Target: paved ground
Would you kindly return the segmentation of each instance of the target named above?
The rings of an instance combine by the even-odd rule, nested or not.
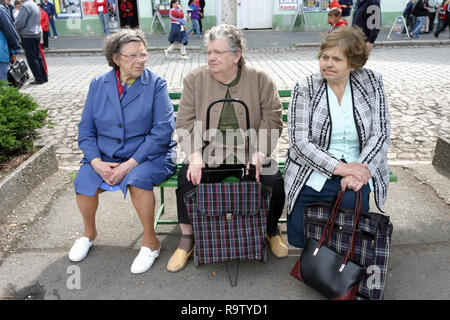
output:
[[[196,268],[191,261],[184,271],[174,274],[165,271],[166,264],[177,244],[179,233],[177,226],[158,226],[157,233],[162,245],[161,255],[149,272],[137,276],[130,273],[129,268],[139,249],[141,238],[141,226],[129,198],[124,201],[120,193],[110,193],[102,195],[97,220],[99,234],[94,247],[85,261],[74,265],[66,257],[73,242],[82,232],[82,220],[75,203],[70,171],[78,168],[81,155],[76,143],[76,126],[79,120],[90,80],[96,75],[108,69],[103,57],[97,54],[46,54],[50,72],[49,83],[41,86],[25,86],[21,91],[30,94],[43,106],[50,108],[50,117],[55,127],[42,130],[42,143],[57,142],[58,156],[61,169],[43,182],[10,214],[0,229],[0,299],[187,299],[200,300],[219,299],[278,300],[322,299],[317,293],[288,275],[300,253],[291,246],[288,258],[279,260],[270,255],[267,263],[247,262],[241,263],[237,288],[231,288],[224,265],[209,265]],[[450,299],[450,270],[448,263],[450,256],[450,179],[440,174],[430,165],[437,135],[450,135],[449,120],[450,84],[448,58],[449,46],[395,48],[383,46],[373,51],[367,66],[383,74],[392,120],[392,146],[389,153],[391,168],[401,182],[391,184],[386,210],[394,225],[393,243],[385,294],[385,299]],[[296,80],[317,71],[316,48],[288,49],[284,39],[281,48],[260,48],[249,43],[248,63],[265,69],[273,76],[279,89],[290,89]],[[191,60],[185,61],[173,55],[166,59],[160,50],[151,52],[150,68],[167,79],[170,90],[181,91],[183,75],[205,62],[201,51],[190,51]],[[167,194],[166,218],[175,218],[174,191],[170,190]],[[167,310],[169,318],[180,318],[182,305],[187,307],[187,302]],[[285,135],[279,145],[278,157],[283,157],[287,142]]]
[[[449,46],[419,47],[380,48],[373,51],[366,66],[382,74],[389,104],[392,121],[392,144],[388,156],[391,164],[423,161],[428,163],[432,160],[437,135],[450,135],[450,78],[442,75],[450,75],[450,66],[448,62],[448,54]],[[61,167],[77,167],[82,154],[77,145],[77,125],[79,121],[90,81],[95,75],[109,70],[103,55],[94,53],[76,54],[54,54],[48,53],[47,58],[50,82],[40,86],[25,85],[21,91],[34,96],[39,104],[50,109],[50,119],[54,124],[53,128],[43,128],[41,144],[51,141],[58,143],[57,151]],[[279,89],[291,89],[296,81],[309,74],[317,72],[318,68],[315,48],[276,48],[272,49],[251,49],[246,54],[247,62],[251,65],[265,70],[271,74]],[[162,51],[152,51],[148,64],[149,68],[166,79],[170,91],[182,91],[182,78],[191,70],[205,63],[205,58],[201,50],[189,51],[191,59],[186,61],[179,58],[177,52],[166,58]],[[279,160],[283,159],[288,146],[288,141],[285,131],[277,149],[277,156]]]
[[[231,288],[224,263],[195,267],[191,259],[184,270],[174,274],[166,271],[166,265],[179,240],[179,227],[171,225],[159,225],[156,232],[162,246],[162,251],[151,270],[141,275],[132,275],[129,270],[132,262],[140,247],[142,231],[140,223],[129,198],[124,201],[120,192],[102,194],[97,215],[98,236],[87,258],[79,264],[68,261],[67,255],[73,241],[83,233],[82,220],[75,203],[73,186],[66,170],[61,170],[41,183],[30,195],[8,218],[0,230],[1,239],[7,250],[0,255],[0,299],[94,299],[198,300],[197,305],[207,304],[204,300],[254,300],[240,303],[257,303],[266,304],[268,300],[298,300],[323,299],[320,295],[289,275],[299,255],[298,249],[290,247],[288,258],[278,260],[271,253],[266,263],[247,261],[241,262],[237,286]],[[408,299],[450,299],[450,270],[448,263],[450,256],[450,206],[437,196],[434,189],[416,179],[414,175],[431,166],[423,165],[412,169],[391,167],[401,182],[391,184],[386,210],[394,226],[388,276],[386,282],[385,299],[391,300]],[[174,193],[172,189],[166,193],[166,219],[172,219],[176,217]],[[448,190],[450,179],[444,180],[434,172],[427,174],[427,179],[434,175],[443,181],[442,189]],[[167,311],[168,315],[180,315],[181,310],[172,306]],[[286,226],[281,225],[284,234]]]

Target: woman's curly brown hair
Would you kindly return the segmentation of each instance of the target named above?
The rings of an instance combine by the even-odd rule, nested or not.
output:
[[[348,60],[349,66],[355,70],[356,70],[364,66],[368,58],[369,54],[369,50],[366,44],[365,37],[362,31],[359,27],[345,27],[336,30],[328,34],[322,42],[317,56],[319,60],[324,50],[333,47],[341,47]]]

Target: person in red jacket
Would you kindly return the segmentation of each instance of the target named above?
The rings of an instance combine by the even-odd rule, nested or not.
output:
[[[342,8],[338,1],[339,0],[333,0],[330,4],[329,9],[330,7],[330,10],[334,8],[337,8],[342,10]]]
[[[43,34],[43,47],[44,49],[48,49],[49,39],[49,18],[47,12],[43,10],[42,5],[39,4],[41,16],[40,17],[40,23]]]
[[[190,59],[186,53],[186,46],[188,42],[188,37],[185,29],[186,21],[182,8],[178,0],[171,0],[170,5],[170,9],[169,13],[171,25],[171,29],[170,34],[168,38],[170,45],[164,52],[166,57],[178,46],[180,46],[181,56],[179,56],[183,59]]]
[[[331,25],[328,33],[330,33],[333,31],[342,27],[346,27],[347,26],[347,22],[346,21],[342,19],[342,15],[341,10],[337,8],[332,8],[328,14],[329,20]]]
[[[41,4],[38,4],[41,13],[40,20],[41,31],[40,36],[40,44],[39,49],[42,59],[45,72],[48,77],[48,71],[45,58],[44,49],[46,43],[48,48],[49,23],[49,19],[48,15],[43,9]],[[46,31],[43,30],[45,29]]]
[[[133,13],[134,8],[133,4],[130,1],[126,0],[122,0],[119,7],[120,9],[121,15],[123,19],[123,25],[126,26],[132,27],[132,18],[134,15],[134,11]]]
[[[450,31],[450,0],[446,0],[442,5],[441,12],[443,12],[442,18],[443,22],[442,24],[439,24],[439,26],[435,32],[434,31],[434,35],[437,39],[438,38],[440,33],[446,29],[448,27]],[[449,36],[450,38],[450,34],[449,32]]]
[[[110,34],[109,23],[109,16],[107,4],[107,0],[95,0],[94,2],[94,6],[97,10],[102,26],[104,35],[105,34]]]
[[[338,1],[339,0],[334,0],[330,3],[329,7],[330,11],[334,8],[336,8],[342,11],[342,8]],[[331,24],[330,17],[328,20],[328,24]]]

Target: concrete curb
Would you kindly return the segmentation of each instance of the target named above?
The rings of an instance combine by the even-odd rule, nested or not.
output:
[[[30,192],[40,183],[46,178],[58,170],[58,165],[56,157],[56,148],[54,144],[51,144],[44,147],[22,164],[12,173],[5,178],[0,184],[0,223],[5,219],[9,212],[15,209],[23,200],[27,198]]]
[[[436,168],[442,171],[449,177],[450,177],[450,137],[445,137],[441,136],[443,137],[438,137],[438,139],[436,143],[435,152],[432,163]]]
[[[45,52],[46,54],[50,54],[54,53],[59,54],[82,53],[103,53],[103,49],[97,48],[99,49],[50,49]],[[162,51],[168,48],[166,47],[148,47],[147,50],[150,51]],[[203,48],[199,46],[187,46],[186,48],[189,50],[202,50]]]
[[[406,47],[429,46],[446,46],[450,45],[450,40],[420,40],[416,41],[412,40],[410,41],[384,41],[376,42],[375,48],[380,47]],[[82,53],[102,53],[104,49],[98,48],[94,49],[50,49],[46,51],[46,54],[68,54],[73,53],[77,54]],[[291,45],[291,48],[306,48],[319,47],[321,43],[296,43]],[[148,47],[147,50],[150,51],[161,51],[168,48],[166,47]],[[187,46],[187,50],[203,50],[204,48],[200,46]],[[250,48],[249,51],[254,50]]]
[[[428,46],[433,46],[450,45],[450,40],[417,40],[419,41],[412,40],[404,41],[377,41],[374,47],[405,47]],[[297,48],[306,47],[319,47],[321,43],[299,43],[298,44],[294,44],[291,46]]]

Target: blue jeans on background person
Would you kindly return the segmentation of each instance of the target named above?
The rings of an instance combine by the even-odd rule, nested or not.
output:
[[[107,13],[101,13],[101,12],[98,14],[102,25],[104,35],[105,34],[110,34],[109,23],[109,14]]]
[[[8,81],[8,75],[9,67],[9,63],[6,63],[0,62],[0,81],[3,80]]]
[[[422,28],[425,24],[425,17],[423,16],[419,16],[421,17],[417,17],[415,26],[411,32],[412,35],[417,38],[419,37],[419,34]]]
[[[341,177],[334,176],[326,181],[321,191],[318,192],[307,186],[302,190],[296,202],[292,211],[288,216],[287,221],[287,227],[288,241],[290,245],[300,248],[304,248],[305,244],[304,213],[305,206],[321,201],[332,203],[338,191],[341,191]],[[341,202],[341,208],[354,208],[357,193],[352,190],[348,189],[345,192]],[[370,188],[368,183],[361,188],[362,204],[362,211],[367,212],[370,210],[369,203]]]
[[[195,29],[198,38],[202,38],[200,31],[200,27],[199,22],[197,19],[191,19],[192,23],[192,27],[188,30],[187,31],[187,35],[189,36],[191,32]]]
[[[59,35],[57,34],[55,25],[54,18],[49,18],[50,25],[53,33],[53,36],[56,37]]]

